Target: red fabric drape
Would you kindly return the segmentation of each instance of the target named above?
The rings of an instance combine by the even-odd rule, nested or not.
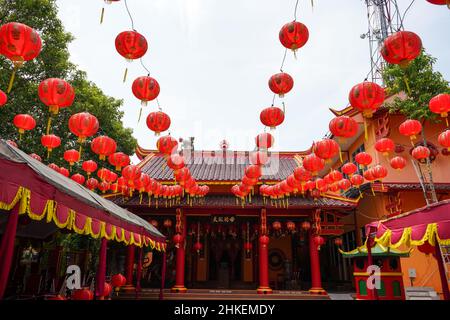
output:
[[[106,276],[106,269],[107,247],[107,240],[104,238],[102,238],[99,253],[99,260],[96,277],[96,297],[98,297],[103,296],[105,280]]]
[[[7,286],[13,256],[15,239],[18,221],[19,214],[18,213],[20,204],[17,204],[10,213],[9,216],[5,231],[2,237],[0,248],[0,300],[2,300]]]

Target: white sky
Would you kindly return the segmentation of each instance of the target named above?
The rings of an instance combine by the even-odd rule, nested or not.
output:
[[[232,150],[253,150],[255,134],[264,130],[258,116],[262,109],[271,105],[272,95],[267,83],[270,76],[278,72],[284,51],[278,39],[278,32],[283,24],[292,20],[295,0],[127,0],[134,19],[135,29],[147,38],[149,49],[143,59],[161,86],[159,100],[163,109],[172,118],[171,134],[177,138],[195,136],[195,149],[217,150],[221,140],[226,137]],[[364,80],[370,68],[368,42],[359,36],[367,31],[366,6],[363,0],[316,0],[313,11],[309,0],[300,0],[297,19],[308,26],[310,33],[309,42],[298,53],[298,61],[289,51],[284,70],[294,77],[294,89],[285,97],[286,109],[286,121],[275,131],[276,142],[274,150],[295,151],[307,149],[313,140],[321,139],[328,130],[328,123],[332,116],[329,107],[340,109],[346,106],[348,93],[353,85]],[[132,80],[146,73],[137,60],[129,65],[128,81],[124,84],[121,79],[127,63],[115,50],[114,41],[117,34],[132,27],[123,1],[105,6],[104,24],[99,24],[100,12],[104,4],[103,0],[58,0],[59,15],[65,26],[76,38],[70,46],[71,58],[106,94],[124,100],[124,125],[134,128],[134,135],[142,147],[154,148],[157,139],[144,123],[147,114],[157,109],[156,101],[151,102],[144,110],[141,122],[137,124],[140,103],[131,92]],[[444,6],[434,6],[423,0],[416,0],[404,23],[406,30],[414,31],[420,36],[427,51],[439,60],[434,67],[450,80],[450,43],[448,33],[450,29],[450,11]],[[399,5],[403,11],[411,0],[398,0]]]

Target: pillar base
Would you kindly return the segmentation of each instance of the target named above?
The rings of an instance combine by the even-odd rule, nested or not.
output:
[[[171,288],[171,292],[174,293],[185,293],[187,292],[187,288],[183,286],[175,286]]]
[[[309,289],[309,293],[312,294],[326,295],[328,293],[322,288],[312,287],[314,288]]]
[[[271,288],[269,287],[258,287],[257,289],[257,293],[260,294],[271,294],[273,292]]]
[[[135,289],[136,288],[132,285],[126,285],[122,287],[121,290],[122,291],[134,291]]]

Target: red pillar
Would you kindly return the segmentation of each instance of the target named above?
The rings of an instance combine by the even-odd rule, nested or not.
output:
[[[127,248],[127,252],[126,269],[125,273],[126,281],[126,286],[132,287],[133,285],[133,271],[135,256],[135,246],[130,244]]]
[[[265,235],[259,236],[259,278],[260,284],[257,290],[257,293],[262,294],[269,294],[273,292],[269,285],[268,255],[268,251],[269,237]]]
[[[5,291],[8,283],[9,275],[12,263],[14,251],[14,245],[16,234],[19,215],[19,204],[17,204],[9,213],[8,221],[4,232],[2,236],[0,247],[0,301],[4,298]]]
[[[103,300],[104,298],[103,294],[104,292],[104,287],[106,275],[106,270],[107,248],[107,242],[106,238],[102,238],[101,241],[101,245],[99,251],[99,262],[98,264],[95,285],[95,295],[97,299],[99,299]]]
[[[185,293],[188,289],[184,286],[185,270],[185,250],[186,228],[186,218],[183,214],[182,219],[182,238],[181,242],[176,250],[176,282],[174,287],[170,291],[178,293]]]
[[[310,231],[309,234],[309,247],[310,253],[311,275],[312,288],[308,291],[313,294],[326,294],[326,291],[322,287],[321,280],[320,263],[318,247],[314,242],[314,233]]]

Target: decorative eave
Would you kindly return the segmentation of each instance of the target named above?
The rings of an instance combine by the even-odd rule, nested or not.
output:
[[[402,251],[397,249],[386,247],[378,243],[371,249],[371,254],[374,256],[388,256],[405,257],[409,257],[411,250]],[[367,257],[368,253],[367,242],[362,246],[358,247],[353,250],[346,252],[340,249],[339,251],[345,259],[346,258]]]

